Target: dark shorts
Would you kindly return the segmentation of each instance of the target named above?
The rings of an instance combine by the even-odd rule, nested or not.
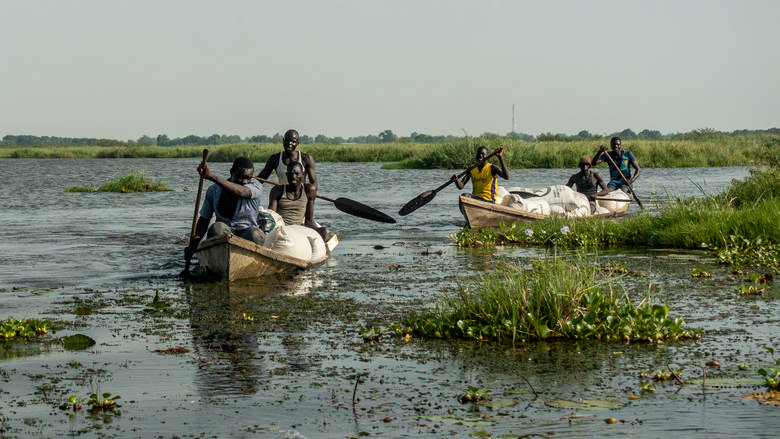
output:
[[[614,190],[619,189],[625,188],[627,193],[631,194],[631,188],[624,180],[620,179],[616,180],[610,180],[610,181],[607,185],[607,187]]]

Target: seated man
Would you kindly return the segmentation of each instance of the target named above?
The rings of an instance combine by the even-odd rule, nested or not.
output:
[[[288,183],[272,187],[269,196],[268,209],[278,212],[286,225],[304,225],[313,229],[320,233],[325,241],[329,240],[331,235],[326,227],[322,227],[313,220],[313,207],[317,189],[311,183],[303,184],[304,173],[303,166],[298,162],[292,162],[287,165],[285,176]]]
[[[604,193],[607,188],[602,178],[598,172],[592,171],[591,166],[591,158],[587,155],[581,157],[579,163],[580,172],[573,174],[565,185],[573,188],[576,184],[576,190],[581,193],[585,194],[590,202],[591,210],[591,214],[595,213],[596,209],[596,196]],[[599,187],[603,191],[598,193]]]
[[[230,178],[226,180],[214,175],[205,161],[198,166],[198,172],[202,177],[215,183],[208,188],[196,227],[196,231],[190,245],[186,250],[190,255],[194,253],[200,240],[208,231],[208,237],[230,233],[262,245],[265,237],[258,227],[257,218],[261,203],[262,187],[260,182],[253,178],[254,170],[253,164],[248,157],[240,157],[235,159],[230,171]],[[209,227],[211,220],[214,215],[216,221]]]
[[[496,151],[496,155],[499,159],[501,167],[489,163],[486,159],[488,155],[488,149],[484,146],[477,149],[476,157],[478,165],[473,168],[460,180],[457,175],[453,175],[451,179],[459,189],[463,189],[466,183],[470,180],[472,181],[472,197],[484,201],[495,203],[496,199],[497,181],[496,176],[500,176],[505,179],[509,179],[508,170],[504,161],[503,156],[504,149],[499,147]]]

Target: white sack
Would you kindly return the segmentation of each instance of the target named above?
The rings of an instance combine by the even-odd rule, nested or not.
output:
[[[309,240],[305,234],[294,226],[278,226],[266,235],[264,246],[280,253],[296,258],[306,260],[310,260],[312,255],[312,247]]]

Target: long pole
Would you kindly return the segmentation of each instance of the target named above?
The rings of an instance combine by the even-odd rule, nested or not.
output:
[[[199,180],[193,217],[191,228],[190,239],[190,247],[194,241],[196,229],[198,214],[200,203],[204,179],[202,174],[199,179]],[[185,276],[189,275],[189,270],[191,255],[189,252],[185,252],[185,267],[182,273]],[[203,150],[202,162],[204,165],[207,160],[209,152],[208,148]]]

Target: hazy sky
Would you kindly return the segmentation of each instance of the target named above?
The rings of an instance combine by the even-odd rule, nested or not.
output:
[[[780,0],[539,1],[373,0],[336,1],[322,0],[275,1],[121,0],[0,0],[0,137],[9,134],[127,139],[166,134],[170,137],[219,134],[247,136],[279,133],[294,127],[303,134],[347,137],[378,133],[387,129],[403,137],[411,133],[468,135],[511,132],[515,104],[515,131],[536,135],[545,132],[572,134],[585,130],[602,135],[629,128],[637,132],[647,128],[672,133],[710,127],[719,131],[780,127]]]

